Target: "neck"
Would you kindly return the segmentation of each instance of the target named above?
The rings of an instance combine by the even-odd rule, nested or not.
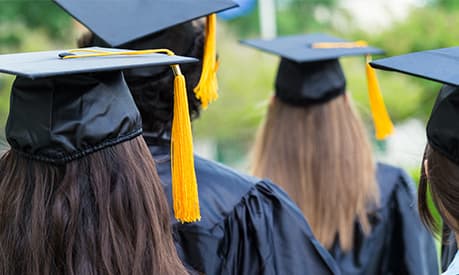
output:
[[[143,134],[143,136],[146,142],[149,146],[155,146],[153,145],[160,146],[170,146],[170,133],[166,132],[162,134],[153,132],[144,131]]]

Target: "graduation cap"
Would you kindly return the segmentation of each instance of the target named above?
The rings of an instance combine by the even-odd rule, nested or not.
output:
[[[241,41],[243,44],[280,56],[281,60],[276,78],[275,89],[276,97],[288,104],[299,106],[322,103],[332,99],[345,92],[346,80],[338,59],[347,56],[367,56],[367,61],[371,54],[382,54],[383,50],[368,45],[365,41],[348,41],[325,34],[309,34],[307,35],[297,35],[280,37],[272,39],[258,39]],[[380,91],[375,72],[366,63],[366,69],[371,110],[375,127],[376,138],[383,139],[393,132],[393,126],[388,114]]]
[[[204,109],[208,104],[218,98],[218,87],[216,75],[218,67],[216,53],[216,12],[223,11],[238,6],[235,2],[228,0],[143,0],[70,0],[53,0],[61,7],[109,45],[113,47],[123,45],[169,28],[207,15],[207,21],[202,72],[200,81],[193,91],[201,102]]]
[[[16,75],[12,88],[9,114],[6,127],[6,137],[13,150],[29,158],[58,165],[64,164],[105,148],[133,138],[143,133],[140,115],[122,74],[121,70],[154,66],[170,65],[176,75],[175,81],[173,134],[174,142],[172,149],[182,153],[182,159],[173,159],[174,169],[179,170],[186,177],[186,181],[176,181],[173,188],[177,189],[174,199],[179,206],[176,210],[177,219],[183,222],[190,222],[199,219],[199,204],[195,177],[192,151],[191,128],[186,99],[185,81],[178,64],[198,61],[193,58],[174,56],[170,53],[162,54],[165,50],[129,51],[116,49],[94,48],[87,48],[65,51],[51,51],[0,55],[0,72]]]
[[[427,138],[430,145],[436,150],[455,163],[459,165],[459,60],[459,47],[452,47],[418,52],[387,58],[374,61],[369,64],[376,69],[394,71],[422,78],[431,80],[445,84],[440,90],[427,125]]]

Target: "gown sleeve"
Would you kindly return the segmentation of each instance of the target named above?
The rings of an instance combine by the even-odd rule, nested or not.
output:
[[[339,274],[338,268],[328,251],[323,248],[313,236],[311,230],[299,210],[291,201],[283,191],[269,182],[261,182],[242,199],[240,203],[222,225],[226,234],[220,248],[220,254],[224,261],[224,269],[221,274],[287,274],[291,275],[316,274]]]
[[[439,274],[439,269],[435,244],[432,236],[429,232],[423,225],[418,215],[416,198],[414,184],[410,178],[401,170],[400,179],[403,183],[398,185],[395,195],[396,197],[399,227],[394,230],[401,230],[400,235],[402,238],[400,250],[404,252],[398,270],[406,274],[414,274],[418,275],[429,274]]]
[[[442,241],[441,254],[441,267],[442,272],[445,272],[450,264],[453,260],[458,250],[456,241],[455,236],[448,227],[449,226],[445,225],[443,227]],[[445,234],[446,232],[450,232],[449,234]]]

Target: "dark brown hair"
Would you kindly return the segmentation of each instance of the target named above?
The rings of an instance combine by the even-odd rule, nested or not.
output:
[[[443,220],[448,226],[448,227],[459,233],[459,165],[453,162],[439,152],[434,149],[429,145],[427,145],[425,151],[421,171],[421,175],[418,192],[418,206],[421,218],[424,224],[428,227],[431,232],[440,234],[440,225],[435,219],[428,204],[430,191],[431,197]],[[427,159],[427,171],[424,163]]]
[[[260,130],[255,143],[252,164],[253,173],[257,176],[270,178],[276,183],[283,187],[298,205],[310,223],[314,234],[325,247],[331,248],[338,236],[341,248],[346,251],[351,249],[353,244],[354,228],[356,219],[360,222],[364,231],[369,233],[368,207],[379,203],[379,192],[375,177],[375,166],[373,161],[371,147],[361,121],[353,109],[345,95],[341,95],[325,103],[299,107],[295,107],[285,103],[274,97],[269,109],[265,123]]]
[[[137,106],[141,114],[144,130],[150,132],[157,133],[159,137],[164,133],[169,133],[171,129],[173,114],[173,92],[174,74],[170,69],[166,68],[161,72],[146,76],[137,76],[127,73],[125,75],[126,81],[130,89]],[[167,48],[173,51],[178,55],[182,55],[195,58],[202,60],[204,52],[205,21],[200,19],[185,23],[135,41],[128,44],[122,47],[132,49]],[[202,62],[197,62],[181,65],[181,69],[186,78],[189,110],[190,116],[192,120],[199,117],[201,108],[201,103],[196,97],[193,91],[201,76]],[[85,33],[80,38],[78,42],[78,47],[86,47],[93,46],[94,42],[92,33]]]
[[[151,155],[142,137],[138,137],[129,141],[102,150],[62,166],[57,166],[28,159],[12,150],[5,153],[0,160],[0,274],[5,275],[33,274],[38,275],[76,275],[181,274],[188,274],[177,255],[172,236],[168,204],[166,199]]]

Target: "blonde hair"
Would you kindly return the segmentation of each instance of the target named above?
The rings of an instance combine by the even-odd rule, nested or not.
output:
[[[375,177],[375,167],[372,156],[371,146],[366,135],[362,122],[355,112],[346,96],[342,95],[322,104],[316,104],[304,107],[294,107],[274,98],[269,108],[266,120],[257,135],[252,157],[253,175],[269,178],[286,190],[302,211],[308,220],[317,239],[327,248],[331,248],[337,238],[342,249],[346,251],[352,250],[355,220],[360,223],[365,233],[369,233],[371,228],[368,219],[368,205],[379,203],[379,192]]]

